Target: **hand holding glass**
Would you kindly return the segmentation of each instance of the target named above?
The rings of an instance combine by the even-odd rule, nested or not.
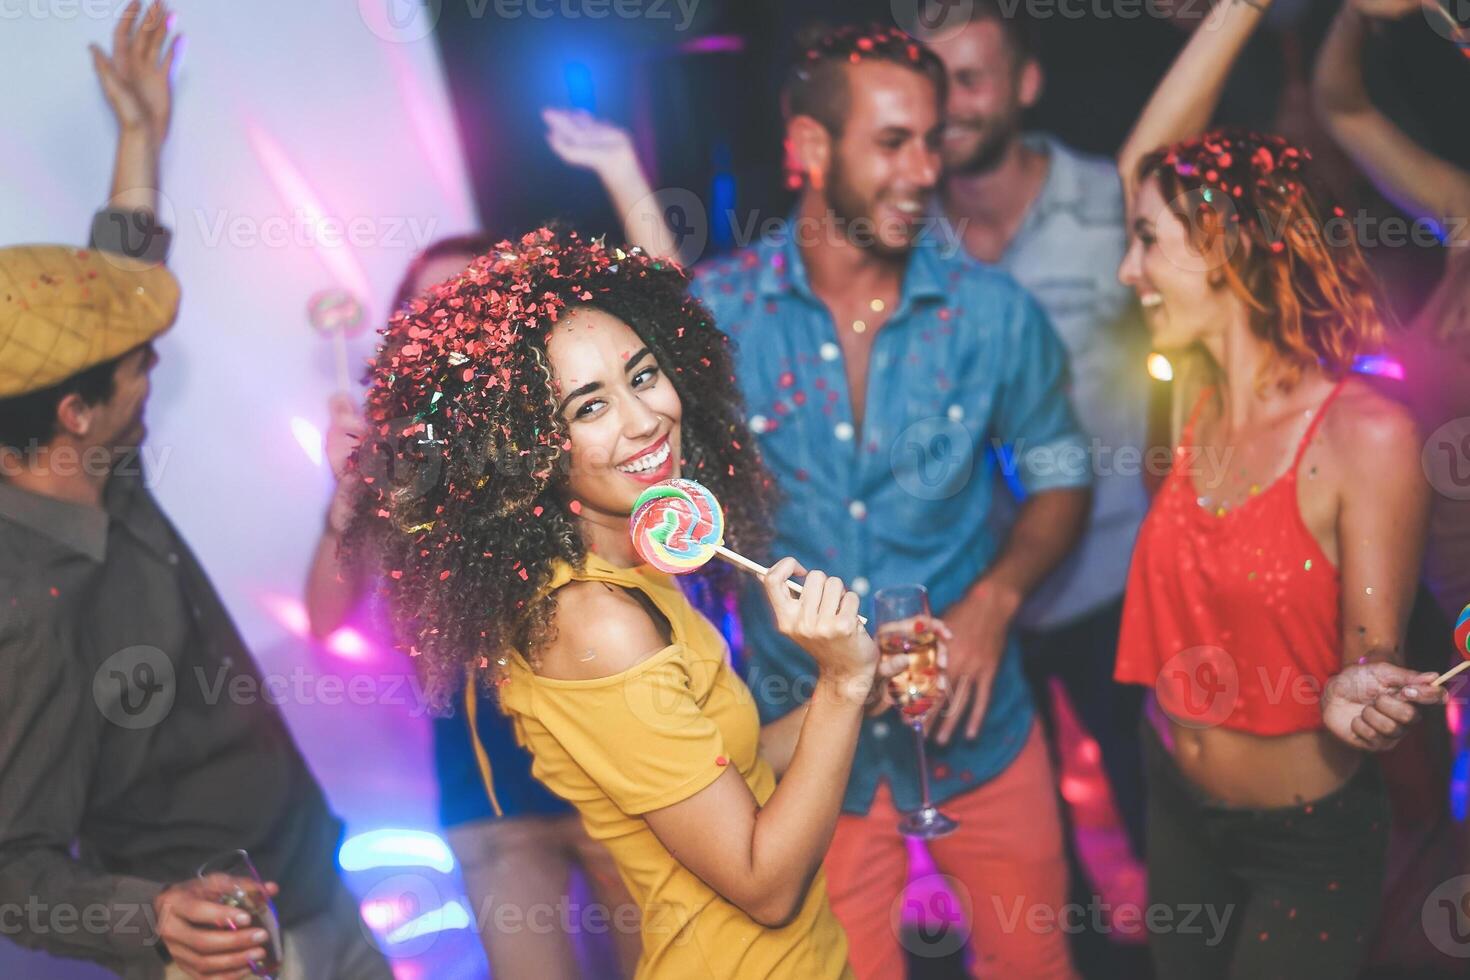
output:
[[[880,590],[874,595],[879,648],[884,657],[902,655],[908,658],[908,666],[888,680],[888,694],[916,737],[921,793],[921,808],[900,820],[899,829],[905,835],[925,839],[943,837],[957,829],[958,823],[942,813],[931,802],[925,744],[925,726],[944,699],[947,687],[940,656],[940,639],[935,628],[926,590],[917,584]]]

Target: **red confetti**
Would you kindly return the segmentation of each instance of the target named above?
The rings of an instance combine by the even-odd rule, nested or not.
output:
[[[582,508],[580,501],[576,500],[571,500],[568,506],[570,511],[575,515],[580,515]]]
[[[715,761],[717,766],[724,767],[728,765],[729,760],[723,755],[718,755]]]

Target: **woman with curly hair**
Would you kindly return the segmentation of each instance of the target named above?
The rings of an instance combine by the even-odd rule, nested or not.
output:
[[[1397,663],[1419,573],[1429,495],[1419,467],[1420,441],[1409,413],[1351,374],[1355,359],[1382,344],[1384,312],[1376,286],[1354,241],[1329,233],[1328,212],[1308,182],[1308,154],[1278,137],[1204,129],[1233,62],[1268,3],[1225,0],[1196,32],[1153,96],[1120,154],[1133,237],[1119,277],[1138,292],[1154,342],[1203,387],[1178,407],[1185,422],[1171,469],[1140,532],[1130,570],[1116,678],[1155,687],[1144,735],[1150,770],[1147,853],[1150,901],[1181,917],[1149,938],[1160,977],[1356,976],[1377,917],[1389,823],[1388,799],[1375,763],[1364,756],[1395,745],[1421,705],[1440,702],[1444,693]],[[1204,928],[1181,925],[1191,908]]]
[[[725,505],[728,546],[758,553],[767,528],[767,478],[743,423],[727,340],[687,292],[678,266],[541,229],[475,260],[462,274],[417,298],[386,329],[366,405],[370,432],[357,457],[365,486],[345,542],[349,551],[366,546],[380,558],[401,644],[420,659],[433,692],[452,690],[467,676],[493,683],[541,782],[577,807],[591,836],[606,843],[643,914],[639,977],[847,977],[845,938],[827,903],[820,863],[833,833],[865,703],[874,687],[878,651],[857,620],[858,598],[837,581],[783,558],[764,579],[781,630],[816,658],[822,672],[805,714],[761,730],[751,694],[731,667],[719,632],[692,608],[671,578],[640,563],[628,534],[629,511],[642,489],[678,475],[703,482]],[[792,753],[779,787],[763,752]],[[792,574],[807,574],[799,600],[786,591]]]

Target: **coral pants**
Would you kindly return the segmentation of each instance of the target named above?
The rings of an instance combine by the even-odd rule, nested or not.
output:
[[[947,928],[928,915],[923,945],[907,940],[917,955],[945,955],[969,940],[972,950],[970,973],[975,978],[1014,980],[1071,980],[1075,977],[1062,924],[1068,879],[1054,778],[1041,731],[1034,725],[1024,748],[1008,768],[990,781],[944,803],[941,809],[961,825],[955,833],[926,845],[944,883],[959,900],[964,922]],[[882,783],[867,815],[841,815],[825,864],[831,907],[848,934],[850,960],[858,980],[903,980],[905,969],[903,921],[939,895],[932,880],[910,883],[908,842],[896,830],[900,817],[886,783]]]

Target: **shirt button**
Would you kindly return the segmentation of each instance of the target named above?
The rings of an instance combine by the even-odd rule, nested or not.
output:
[[[834,428],[834,435],[840,441],[849,441],[853,438],[855,430],[853,426],[849,423],[844,421],[837,424]]]
[[[877,721],[872,726],[872,733],[875,738],[881,739],[886,738],[889,732],[889,726],[887,722],[883,721]]]
[[[865,597],[868,593],[870,589],[870,582],[864,577],[859,576],[851,582],[851,590],[861,597]]]
[[[839,347],[835,343],[827,342],[821,345],[819,349],[820,358],[825,361],[833,361],[837,359],[840,353]]]
[[[849,505],[849,514],[855,520],[863,520],[867,514],[867,510],[863,501],[859,500],[853,500]]]
[[[962,406],[955,404],[949,407],[947,413],[948,419],[953,422],[959,422],[963,419],[964,413]]]
[[[749,426],[752,432],[758,435],[764,433],[768,427],[768,420],[765,416],[759,415],[753,415],[749,421]]]
[[[167,561],[172,566],[177,566],[180,561],[180,556],[175,552],[170,552],[167,556]]]

